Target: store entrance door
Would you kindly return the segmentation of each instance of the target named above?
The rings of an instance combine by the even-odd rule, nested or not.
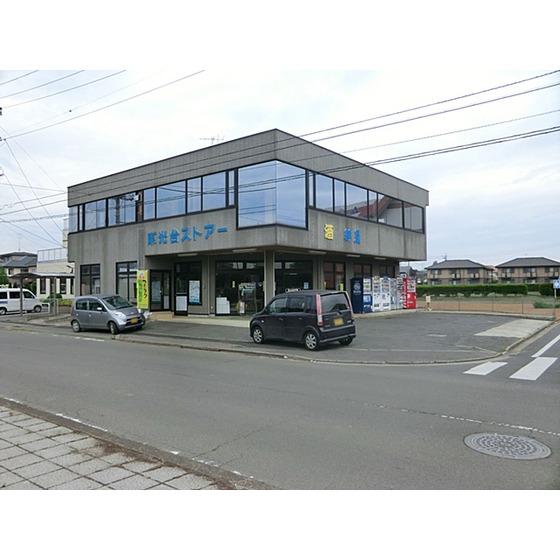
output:
[[[150,311],[163,311],[170,310],[170,303],[171,299],[170,295],[171,277],[171,271],[164,271],[150,270],[149,276],[150,286]]]

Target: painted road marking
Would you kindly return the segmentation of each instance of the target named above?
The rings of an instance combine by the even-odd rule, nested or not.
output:
[[[475,375],[487,375],[493,371],[507,364],[507,362],[489,362],[476,366],[462,373],[468,374]]]
[[[535,358],[538,358],[560,340],[560,335],[559,335],[551,341],[542,348],[536,353],[531,357]]]
[[[476,334],[476,336],[506,337],[517,338],[524,338],[542,329],[543,321],[530,319],[521,319],[510,321],[504,324]]]
[[[533,359],[534,360],[523,367],[510,377],[514,379],[531,380],[536,380],[558,359],[556,358],[538,357]]]

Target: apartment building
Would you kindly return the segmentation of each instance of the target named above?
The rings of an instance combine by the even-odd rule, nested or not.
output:
[[[468,259],[461,259],[457,260],[445,260],[439,263],[436,263],[426,268],[427,276],[426,280],[428,285],[478,284],[486,284],[495,281],[495,275],[494,268]]]
[[[496,265],[498,282],[503,283],[545,283],[549,282],[560,277],[560,262],[543,257],[521,257]]]

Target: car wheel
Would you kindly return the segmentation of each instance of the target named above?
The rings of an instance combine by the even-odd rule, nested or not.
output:
[[[109,329],[111,334],[114,335],[115,335],[119,334],[119,330],[116,323],[112,321],[111,320],[108,324]]]
[[[41,306],[38,305],[33,308],[33,312],[38,313],[40,313],[42,310],[42,306]]]
[[[73,331],[77,333],[81,331],[82,330],[80,325],[78,321],[77,320],[73,320],[71,323],[71,324]]]
[[[4,308],[0,308],[0,315],[5,315],[6,313],[6,309]]]
[[[350,345],[352,343],[353,339],[352,337],[347,337],[347,338],[340,340],[339,343],[344,346]]]
[[[137,328],[138,331],[142,329],[143,327],[143,325],[139,325]]]
[[[259,326],[255,326],[252,331],[252,337],[254,342],[258,344],[263,344],[265,341],[264,333],[261,327]]]
[[[307,349],[313,351],[317,350],[319,346],[319,344],[318,337],[312,331],[308,331],[304,336],[304,343]]]

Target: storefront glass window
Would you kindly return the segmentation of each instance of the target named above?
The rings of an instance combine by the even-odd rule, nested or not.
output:
[[[260,261],[223,261],[216,263],[216,299],[226,303],[230,314],[244,315],[253,313],[261,309],[264,305],[264,293],[263,289],[264,275],[264,263]]]
[[[345,183],[339,180],[334,180],[334,186],[335,204],[334,209],[335,213],[341,214],[345,214],[346,207],[345,198]]]
[[[372,270],[372,264],[354,264],[353,269],[353,277],[358,278],[369,277],[373,277]]]
[[[277,165],[277,174],[276,197],[277,202],[275,223],[297,227],[306,228],[307,205],[306,200],[306,179],[304,170],[297,167],[279,162]]]
[[[226,172],[203,176],[203,198],[202,207],[205,212],[214,209],[225,208],[226,202]]]
[[[116,264],[117,280],[117,288],[116,293],[133,302],[136,302],[136,289],[137,269],[137,265],[136,261],[132,261],[128,262],[121,262]]]
[[[106,200],[99,200],[84,204],[84,229],[87,230],[101,228],[106,226]]]
[[[384,224],[402,228],[403,226],[403,202],[388,196],[380,194],[378,200],[378,221]]]
[[[333,179],[317,173],[316,178],[316,198],[315,207],[318,209],[325,210],[331,212],[333,211]]]
[[[291,290],[297,290],[313,289],[313,264],[310,259],[309,261],[279,261],[275,262],[275,294],[279,294]]]
[[[185,214],[186,209],[185,181],[157,187],[156,191],[157,209],[157,219],[162,218]]]
[[[143,191],[143,210],[144,220],[155,219],[155,188],[151,188]]]
[[[135,193],[128,193],[126,194],[108,199],[108,226],[115,226],[130,223],[134,223],[136,218],[135,201]]]
[[[405,229],[408,229],[416,232],[423,233],[424,229],[423,218],[423,208],[404,202],[404,225]]]
[[[192,213],[201,211],[202,207],[202,178],[198,177],[199,178],[189,179],[187,182],[187,212]]]
[[[199,261],[193,262],[177,263],[175,266],[175,294],[187,294],[188,298],[188,305],[202,305],[202,292],[201,288],[202,280],[202,263]]]
[[[240,228],[274,224],[275,213],[275,192],[276,188],[275,165],[274,161],[262,164],[256,165],[239,169],[238,174],[238,224]]]
[[[100,264],[91,264],[89,265],[81,265],[80,270],[80,295],[88,295],[101,293],[100,286]]]
[[[366,189],[350,184],[346,184],[346,215],[353,218],[368,220],[368,192]]]
[[[69,233],[77,232],[81,230],[81,219],[83,208],[82,204],[78,206],[74,206],[69,208]]]
[[[345,263],[339,262],[324,262],[324,289],[333,290],[345,290]]]

